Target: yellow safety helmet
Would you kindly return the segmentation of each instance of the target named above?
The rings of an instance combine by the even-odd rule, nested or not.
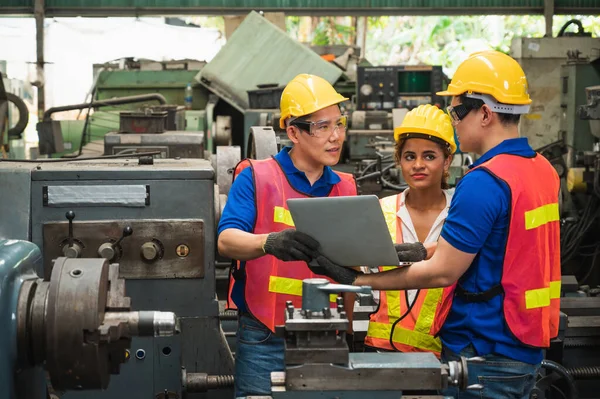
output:
[[[349,100],[336,91],[331,84],[319,76],[307,74],[299,74],[289,82],[283,91],[280,102],[280,109],[281,113],[280,122],[280,128],[285,129],[285,120],[291,117],[299,117],[311,114],[324,108]]]
[[[394,137],[396,141],[408,138],[424,138],[436,141],[441,141],[448,145],[451,154],[455,153],[457,146],[454,137],[454,131],[451,120],[448,114],[434,105],[425,104],[427,105],[421,105],[408,112],[405,117],[400,126],[394,129]]]
[[[491,95],[498,103],[513,105],[527,105],[532,102],[528,93],[528,83],[524,72],[520,65],[511,57],[503,53],[491,50],[472,53],[469,58],[461,63],[455,73],[446,91],[438,92],[439,96],[457,96],[467,93],[477,93]],[[515,113],[524,113],[528,112],[516,111]]]

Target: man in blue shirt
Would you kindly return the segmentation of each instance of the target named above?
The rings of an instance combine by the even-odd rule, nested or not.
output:
[[[218,227],[218,249],[220,254],[238,261],[233,277],[234,284],[230,296],[239,312],[236,355],[235,388],[236,397],[271,395],[271,372],[284,370],[284,340],[274,335],[274,325],[283,324],[285,300],[292,300],[298,308],[301,304],[301,280],[314,276],[305,264],[316,255],[318,243],[310,237],[295,230],[286,203],[287,198],[340,195],[356,195],[356,183],[351,175],[335,172],[331,169],[339,160],[346,132],[346,116],[341,114],[338,104],[346,100],[327,81],[317,76],[302,73],[289,82],[281,95],[281,125],[294,145],[283,149],[272,159],[261,161],[245,161],[248,166],[236,175]]]
[[[483,356],[484,362],[469,362],[469,384],[483,384],[482,392],[447,390],[444,395],[463,398],[529,398],[543,354],[542,349],[557,332],[560,285],[560,265],[558,211],[559,179],[551,165],[530,147],[526,138],[519,138],[518,125],[520,115],[528,112],[530,102],[525,75],[516,61],[501,52],[489,51],[473,54],[459,66],[447,91],[438,94],[453,97],[449,110],[462,150],[481,155],[457,186],[436,251],[431,259],[388,272],[364,275],[341,267],[321,256],[316,258],[324,273],[340,283],[369,286],[379,290],[389,290],[446,287],[444,299],[436,311],[436,326],[443,344],[442,361],[455,360],[459,357]]]

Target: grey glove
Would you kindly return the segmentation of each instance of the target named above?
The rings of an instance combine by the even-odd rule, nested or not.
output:
[[[315,259],[319,266],[311,265],[309,262],[309,267],[313,273],[317,274],[324,275],[341,284],[352,285],[360,273],[363,274],[352,269],[337,265],[324,256],[319,254]]]
[[[409,243],[395,244],[396,251],[400,262],[418,262],[426,259],[427,255],[427,251],[423,244],[419,242],[414,243]]]
[[[269,234],[263,248],[266,254],[270,254],[283,261],[303,261],[308,262],[318,255],[319,243],[307,234],[291,229],[287,229],[279,232],[274,232]]]

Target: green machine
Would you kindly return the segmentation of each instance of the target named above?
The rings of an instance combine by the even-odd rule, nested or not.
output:
[[[126,58],[117,61],[93,66],[95,81],[92,93],[94,102],[99,103],[105,100],[154,94],[159,94],[165,99],[167,104],[185,105],[186,87],[191,83],[192,93],[191,109],[186,111],[186,130],[207,132],[207,126],[205,109],[208,102],[208,91],[193,79],[206,63],[194,60],[156,61]],[[61,157],[67,154],[79,152],[82,144],[94,152],[97,148],[101,155],[103,135],[119,130],[119,112],[136,110],[146,105],[137,102],[133,103],[106,106],[101,109],[95,107],[88,120],[60,120],[60,129],[63,139],[63,148],[55,148],[49,155],[53,157]]]
[[[193,95],[192,110],[204,110],[208,101],[208,91],[193,79],[201,69],[163,69],[159,70],[125,69],[111,69],[105,66],[98,74],[95,99],[99,100],[144,94],[157,93],[163,95],[169,104],[184,105],[185,90],[188,83],[192,83]],[[133,109],[136,105],[130,105],[128,109]]]

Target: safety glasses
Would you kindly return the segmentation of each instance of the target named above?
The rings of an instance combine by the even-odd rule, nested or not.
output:
[[[327,137],[333,134],[336,130],[340,133],[345,133],[347,126],[347,115],[342,115],[341,117],[316,121],[295,120],[290,123],[291,126],[296,126],[300,129],[307,132],[310,136],[318,138]]]
[[[451,117],[453,126],[455,126],[462,120],[474,109],[471,105],[459,104],[455,106],[448,106],[446,109],[449,116]]]

